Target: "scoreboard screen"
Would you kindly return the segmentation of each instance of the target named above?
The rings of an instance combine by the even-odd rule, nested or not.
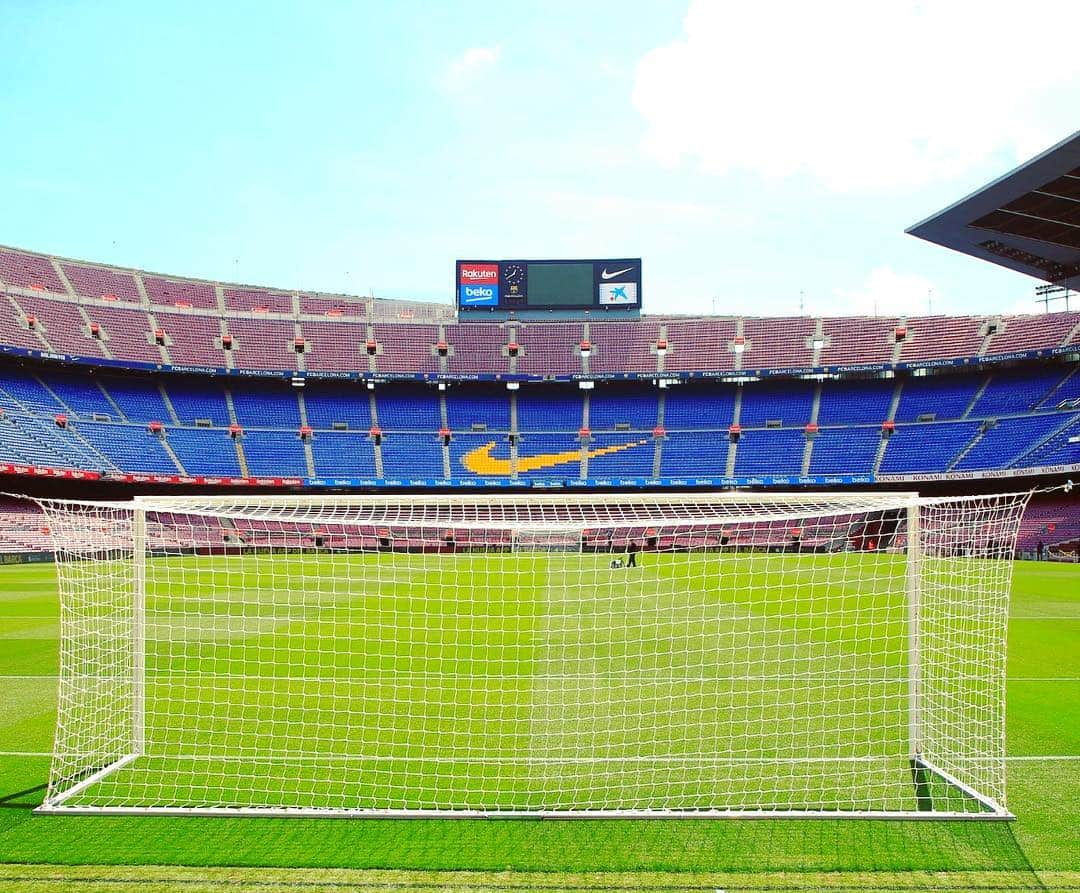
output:
[[[598,260],[457,260],[456,265],[456,286],[459,309],[540,310],[571,310],[575,309],[636,310],[641,306],[641,258]]]

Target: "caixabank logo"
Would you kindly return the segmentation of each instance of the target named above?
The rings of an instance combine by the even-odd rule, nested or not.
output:
[[[478,263],[458,262],[459,307],[496,306],[499,302],[499,267],[497,263]]]

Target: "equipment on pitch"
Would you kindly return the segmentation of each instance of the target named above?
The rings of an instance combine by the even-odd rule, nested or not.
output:
[[[676,495],[409,496],[141,497],[126,504],[43,502],[56,553],[61,595],[61,664],[55,749],[43,811],[389,815],[832,816],[1005,817],[1004,760],[1005,633],[1014,543],[1027,494],[929,499],[906,493],[735,493]],[[650,558],[633,576],[605,572],[644,541]]]

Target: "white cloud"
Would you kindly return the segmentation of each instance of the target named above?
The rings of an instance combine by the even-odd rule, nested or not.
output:
[[[462,56],[454,60],[447,69],[443,81],[443,87],[452,92],[460,92],[470,89],[492,71],[499,61],[502,50],[501,44],[490,47],[475,47],[467,49]]]
[[[863,284],[853,289],[834,289],[832,298],[826,306],[807,306],[807,312],[834,316],[845,315],[911,316],[926,315],[932,301],[934,314],[949,312],[944,300],[930,280],[920,275],[900,273],[887,266],[872,269]]]
[[[949,2],[839,0],[822,4],[795,0],[749,3],[693,0],[685,22],[685,36],[649,52],[638,64],[632,100],[646,121],[643,149],[671,166],[695,158],[708,171],[751,170],[769,177],[786,177],[803,170],[836,191],[893,189],[950,177],[1000,151],[1024,159],[1069,134],[1075,126],[1076,95],[1080,87],[1080,54],[1045,46],[1036,50],[1024,42],[1032,27],[1065,36],[1080,30],[1080,3],[1070,0],[953,0]]]

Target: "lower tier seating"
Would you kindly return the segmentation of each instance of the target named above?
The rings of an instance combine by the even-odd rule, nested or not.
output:
[[[459,382],[442,391],[432,384],[395,382],[369,388],[363,383],[310,381],[300,390],[284,380],[238,380],[177,375],[82,374],[76,369],[13,363],[0,367],[0,463],[93,471],[222,476],[423,479],[513,478],[528,481],[668,477],[951,474],[1080,464],[1080,407],[1067,398],[1079,376],[1069,364],[1020,365],[1002,371],[854,381],[695,382],[659,390],[650,381],[597,383],[589,391],[570,384],[524,384],[515,392],[498,383]]]

